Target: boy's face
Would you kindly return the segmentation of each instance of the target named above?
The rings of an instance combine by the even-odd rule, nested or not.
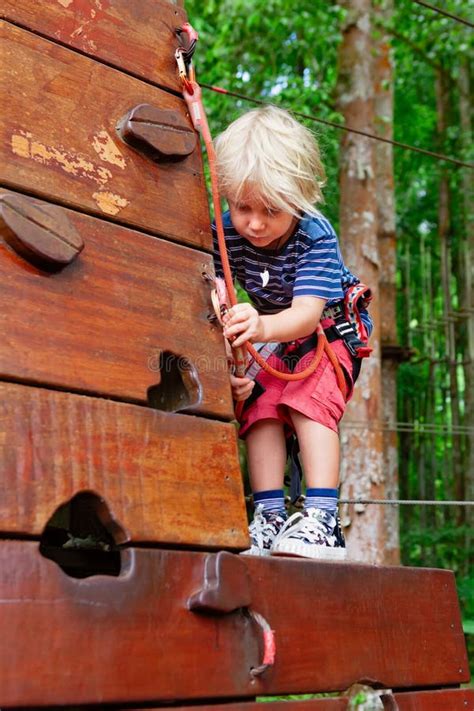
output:
[[[261,248],[275,249],[281,247],[292,233],[297,220],[292,214],[276,209],[271,209],[260,200],[253,198],[248,198],[244,198],[238,202],[228,199],[229,206],[233,225],[239,234],[254,246]]]

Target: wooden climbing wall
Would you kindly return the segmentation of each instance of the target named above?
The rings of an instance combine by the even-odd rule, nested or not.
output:
[[[209,285],[202,274],[212,272],[210,226],[200,147],[181,96],[175,68],[176,30],[187,18],[180,4],[154,0],[1,0],[2,36],[1,86],[4,99],[1,137],[0,264],[0,707],[131,707],[212,702],[218,711],[255,711],[253,700],[259,695],[345,690],[357,681],[398,689],[390,708],[453,711],[474,708],[472,693],[454,688],[469,678],[453,575],[448,572],[314,563],[310,561],[243,558],[234,554],[248,546],[247,525],[223,338],[208,318],[211,308]],[[255,612],[274,630],[276,661],[261,665],[265,642]],[[326,710],[347,708],[347,697],[290,704]]]
[[[247,534],[234,427],[228,423],[233,413],[221,333],[207,320],[211,312],[210,289],[202,273],[212,273],[210,226],[199,144],[178,91],[174,54],[178,41],[174,30],[185,20],[183,9],[172,3],[149,0],[137,3],[84,0],[62,0],[54,2],[2,2],[2,89],[3,103],[0,273],[1,327],[0,370],[3,392],[2,503],[0,531],[39,536],[52,512],[77,492],[90,489],[105,499],[126,530],[125,539],[233,548],[246,547]],[[149,141],[136,149],[123,140],[119,131],[132,110],[144,106]],[[185,481],[189,491],[176,515],[176,492]],[[217,502],[227,510],[226,522],[211,514]]]

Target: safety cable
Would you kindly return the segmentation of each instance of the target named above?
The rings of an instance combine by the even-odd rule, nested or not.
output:
[[[456,506],[467,507],[474,506],[474,501],[458,500],[428,500],[406,499],[368,499],[354,497],[356,498],[341,498],[338,500],[339,504],[354,505],[373,505],[412,506]],[[294,504],[296,508],[301,508],[305,499],[305,495],[300,495]],[[246,502],[249,503],[254,499],[251,494],[245,497]],[[285,501],[290,501],[288,496]]]
[[[465,507],[474,506],[474,501],[469,501],[419,500],[387,499],[366,499],[352,498],[348,499],[342,498],[338,502],[342,504],[379,505],[390,505],[397,506],[401,505],[420,506],[460,506]]]
[[[466,19],[446,11],[423,0],[411,0],[421,6],[423,6],[433,11],[451,19],[455,20],[456,22],[464,24],[474,29],[474,24]]]
[[[474,164],[470,163],[426,149],[414,146],[392,139],[385,138],[377,135],[314,116],[314,115],[287,109],[294,115],[344,131],[364,136],[369,138],[375,140],[390,144],[396,147],[420,153],[439,160],[451,163],[460,167],[465,167],[474,170]],[[204,83],[200,83],[201,87],[221,94],[226,95],[260,105],[272,105],[272,102],[253,98],[246,95],[217,86]]]
[[[418,435],[438,435],[447,437],[469,435],[474,434],[474,427],[466,425],[450,426],[444,426],[439,424],[433,423],[397,422],[381,422],[373,421],[367,422],[363,420],[343,420],[341,422],[341,428],[367,430],[371,431],[384,432],[412,433]]]

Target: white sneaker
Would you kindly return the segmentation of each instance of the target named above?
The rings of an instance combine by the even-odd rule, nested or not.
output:
[[[266,556],[270,555],[270,551],[274,542],[277,538],[282,530],[286,530],[287,518],[278,513],[264,513],[262,504],[258,504],[255,509],[254,517],[249,526],[249,532],[252,544],[250,548],[240,553],[243,555]]]
[[[304,509],[303,514],[295,514],[287,521],[287,525],[275,539],[271,551],[271,555],[293,556],[310,558],[322,560],[342,561],[346,559],[346,552],[345,543],[338,519],[333,516],[327,511],[316,508]],[[293,517],[300,517],[293,522]]]

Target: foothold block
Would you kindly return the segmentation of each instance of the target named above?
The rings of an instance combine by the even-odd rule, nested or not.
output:
[[[197,136],[187,120],[176,111],[165,110],[146,104],[140,104],[129,111],[117,126],[117,130],[123,141],[135,148],[156,162],[173,162],[181,160],[192,153],[195,149],[197,144]]]
[[[0,233],[8,244],[19,254],[33,265],[48,269],[59,269],[69,264],[77,257],[84,247],[84,242],[81,237],[68,218],[66,212],[56,206],[35,200],[27,196],[11,193],[7,193],[0,196]]]
[[[245,564],[238,556],[223,551],[215,554],[207,556],[204,563],[203,587],[188,599],[188,609],[197,612],[208,612],[224,614],[235,611],[240,608],[249,607],[251,603],[251,594],[249,573]]]

